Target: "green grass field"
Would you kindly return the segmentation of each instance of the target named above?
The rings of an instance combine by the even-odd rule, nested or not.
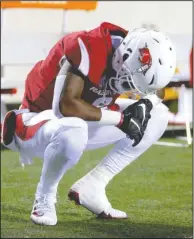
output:
[[[116,208],[126,211],[130,218],[126,220],[100,220],[84,208],[76,206],[67,199],[67,192],[71,185],[97,164],[102,157],[107,153],[110,147],[90,152],[86,152],[79,163],[65,175],[59,186],[57,210],[58,214],[58,222],[57,226],[49,227],[34,225],[30,220],[30,214],[34,197],[35,190],[40,176],[42,162],[36,158],[33,165],[22,168],[19,163],[18,154],[7,150],[1,152],[1,221],[1,238],[7,237],[24,238],[77,238],[81,237],[123,238],[192,238],[192,148],[179,148],[159,146],[152,146],[144,155],[134,162],[119,175],[115,177],[107,187],[107,194],[112,205]]]

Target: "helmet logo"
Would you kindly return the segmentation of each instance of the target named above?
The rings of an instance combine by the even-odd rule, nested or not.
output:
[[[139,48],[140,55],[140,59],[139,57],[140,62],[144,65],[151,65],[151,61],[152,61],[150,53],[148,48],[141,48],[140,50]]]
[[[142,66],[139,70],[141,72],[145,75],[147,71],[150,67],[152,63],[152,58],[148,48],[146,47],[144,48],[140,48],[139,50],[140,54],[139,61],[141,62]]]

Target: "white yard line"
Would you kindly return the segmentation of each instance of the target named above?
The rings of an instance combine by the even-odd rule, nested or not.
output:
[[[188,144],[176,143],[171,142],[157,141],[157,142],[153,144],[155,145],[165,146],[172,147],[189,147],[189,145]]]

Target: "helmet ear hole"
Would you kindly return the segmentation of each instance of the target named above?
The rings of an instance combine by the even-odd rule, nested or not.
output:
[[[130,51],[128,52],[132,53],[132,49],[130,48],[128,48],[127,51]]]
[[[126,61],[129,56],[129,54],[125,53],[123,56],[123,62]]]

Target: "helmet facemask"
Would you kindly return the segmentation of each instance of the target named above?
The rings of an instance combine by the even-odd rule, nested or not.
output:
[[[122,94],[130,92],[134,94],[134,95],[138,94],[139,95],[144,95],[148,92],[142,92],[138,86],[137,87],[134,81],[134,77],[141,77],[141,74],[143,74],[148,70],[150,66],[148,64],[146,65],[141,66],[138,68],[131,71],[127,67],[125,64],[125,62],[123,62],[122,67],[117,72],[115,77],[111,77],[109,80],[109,85],[110,87],[115,93]]]
[[[137,93],[138,93],[138,90],[133,83],[132,78],[132,76],[129,70],[126,69],[124,74],[123,75],[123,71],[124,73],[123,66],[117,73],[115,77],[111,77],[109,80],[109,85],[112,91],[119,94],[123,94],[128,92]]]

